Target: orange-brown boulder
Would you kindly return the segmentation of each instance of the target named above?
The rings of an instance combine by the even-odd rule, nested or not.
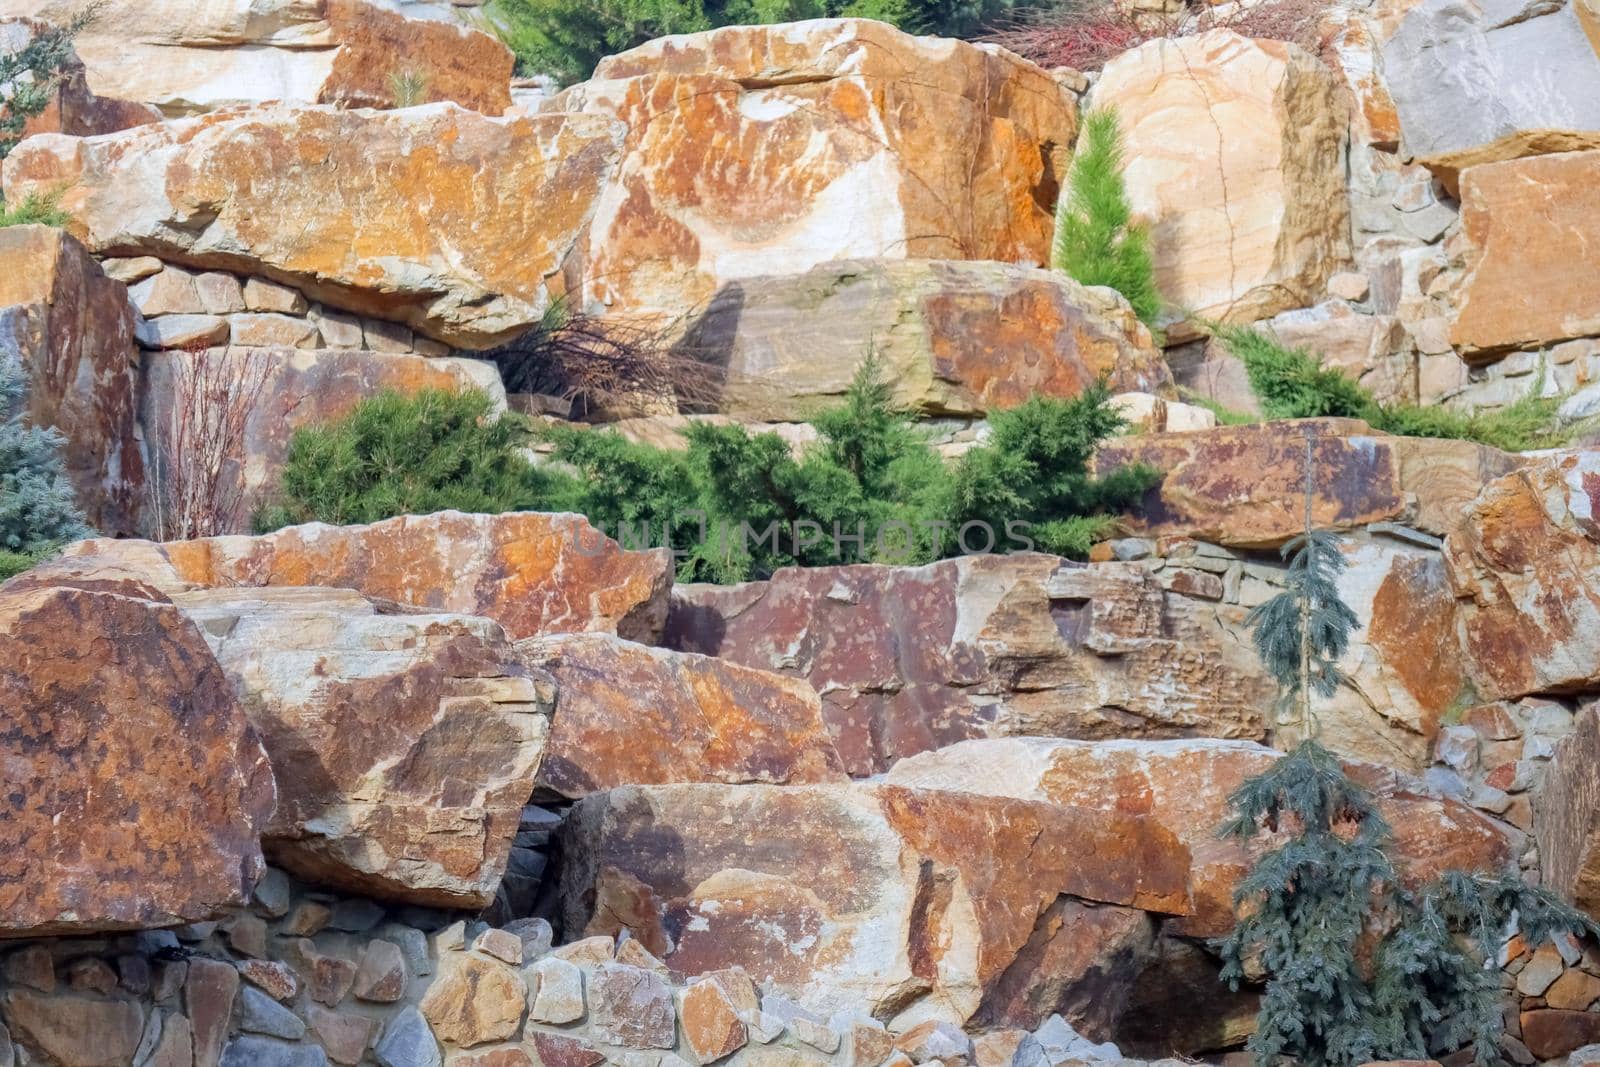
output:
[[[562,908],[570,937],[630,930],[676,973],[693,976],[741,965],[751,978],[815,1011],[866,1010],[901,1028],[935,1017],[961,1022],[983,1012],[993,1025],[1007,1025],[1012,1010],[1049,1015],[1092,986],[1106,989],[1137,965],[1153,933],[1143,910],[1176,915],[1187,910],[1188,851],[1169,830],[1142,816],[975,795],[860,783],[822,786],[686,785],[620,788],[579,801],[563,831]],[[1107,921],[1076,922],[1077,908],[1091,902]]]
[[[600,62],[593,80],[571,88],[548,107],[618,117],[630,130],[624,160],[606,191],[582,249],[582,291],[587,302],[675,317],[706,303],[722,285],[750,276],[804,271],[826,261],[865,257],[991,260],[1040,264],[1047,260],[1054,204],[1076,131],[1075,104],[1045,70],[1001,50],[906,34],[878,21],[836,18],[770,26],[738,26],[654,41]]]
[[[877,773],[902,757],[973,737],[1045,735],[1085,738],[1210,736],[1261,739],[1274,690],[1249,649],[1219,624],[1221,580],[1203,574],[1216,588],[1182,592],[1137,563],[1072,564],[1055,557],[1027,553],[966,557],[921,567],[853,566],[779,570],[769,581],[735,586],[676,587],[664,644],[805,680],[821,695],[826,719],[847,769],[856,777]]]
[[[1600,681],[1600,452],[1578,451],[1545,458],[1491,483],[1470,507],[1445,546],[1447,572],[1457,600],[1458,628],[1467,668],[1484,700],[1512,698],[1533,693],[1558,693],[1593,689]]]
[[[1591,281],[1600,266],[1600,149],[1513,159],[1469,168],[1461,174],[1462,263],[1464,276],[1449,340],[1463,358],[1475,362],[1491,361],[1509,350],[1547,347],[1567,339],[1600,336],[1600,295]],[[1595,60],[1595,91],[1600,91],[1600,59]]]
[[[518,644],[521,660],[552,675],[558,686],[558,702],[540,785],[560,795],[575,798],[618,786],[700,782],[798,784],[846,780],[843,768],[824,723],[819,697],[806,683],[711,657],[654,648],[601,634],[547,636]]]
[[[415,103],[449,101],[495,116],[511,105],[512,53],[489,32],[445,20],[410,18],[364,0],[176,0],[102,0],[94,20],[79,32],[74,45],[86,65],[89,85],[96,93],[154,105],[169,116],[208,111],[229,105],[273,101],[385,108],[408,102],[396,99],[396,81],[403,77],[420,86]],[[33,15],[63,25],[83,8],[76,0],[0,0],[0,15]]]
[[[5,766],[4,817],[0,819],[0,936],[80,933],[156,927],[213,918],[224,908],[243,906],[265,870],[257,836],[275,805],[272,774],[260,742],[200,632],[166,597],[148,585],[109,573],[76,581],[64,576],[26,575],[0,586],[0,766]]]
[[[58,190],[73,233],[100,256],[156,256],[190,266],[252,274],[291,284],[323,304],[409,325],[431,337],[462,348],[486,348],[536,323],[552,301],[546,286],[585,228],[619,151],[622,129],[610,118],[593,115],[548,115],[497,120],[446,103],[394,111],[276,105],[230,110],[85,139],[51,135],[30,138],[4,160],[5,199]]]
[[[1138,462],[1164,473],[1164,479],[1146,495],[1141,509],[1126,523],[1142,535],[1188,537],[1219,544],[1250,548],[1276,547],[1299,535],[1304,527],[1305,438],[1315,437],[1315,492],[1311,519],[1318,529],[1345,530],[1385,520],[1404,522],[1438,535],[1446,534],[1486,481],[1512,468],[1504,454],[1471,443],[1388,437],[1353,419],[1309,419],[1120,438],[1103,445],[1093,463],[1098,474]]]
[[[66,471],[89,523],[107,534],[136,534],[145,487],[143,458],[136,432],[138,382],[133,315],[124,285],[107,277],[83,246],[57,228],[42,226],[0,227],[0,359],[20,361],[28,388],[26,416],[32,425],[56,428],[64,438],[63,455]]]
[[[1152,820],[1185,844],[1192,862],[1186,878],[1188,911],[1168,924],[1168,932],[1194,937],[1222,935],[1233,928],[1233,891],[1253,858],[1252,846],[1218,838],[1217,831],[1230,815],[1228,797],[1245,779],[1264,772],[1281,754],[1249,742],[1214,740],[1080,742],[1050,738],[1015,738],[967,742],[904,760],[889,772],[888,783],[914,789],[941,789],[1055,804],[1072,811],[1095,810],[1135,815]],[[1426,796],[1393,771],[1368,764],[1351,764],[1350,774],[1378,795],[1381,810],[1393,828],[1402,871],[1420,882],[1448,870],[1500,872],[1517,858],[1507,831],[1459,802]]]
[[[170,543],[94,540],[67,547],[62,565],[70,567],[75,556],[100,555],[172,592],[222,586],[315,586],[352,589],[368,595],[434,611],[483,616],[498,622],[513,640],[561,632],[599,631],[654,643],[664,623],[672,572],[666,550],[626,551],[599,533],[578,515],[523,512],[494,515],[443,512],[422,516],[403,516],[364,526],[304,525],[257,537],[222,537]]]
[[[205,633],[272,759],[278,784],[279,805],[262,836],[273,863],[308,881],[367,895],[437,906],[485,907],[495,898],[544,755],[554,691],[548,676],[521,664],[499,624],[478,617],[412,612],[345,590],[279,587],[259,589],[225,588],[174,594],[174,601]]]
[[[1165,358],[1125,301],[1107,289],[1083,287],[1060,272],[1003,263],[877,259],[827,263],[800,274],[759,276],[727,283],[688,328],[683,344],[686,354],[710,365],[711,383],[695,403],[747,420],[801,421],[843,397],[865,352],[873,352],[895,405],[928,414],[974,417],[1016,406],[1034,395],[1074,397],[1103,376],[1114,391],[1175,394]]]

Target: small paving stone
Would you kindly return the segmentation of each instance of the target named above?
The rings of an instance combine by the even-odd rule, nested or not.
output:
[[[306,945],[304,953],[310,972],[308,983],[310,996],[314,1000],[329,1007],[336,1007],[349,992],[355,980],[356,966],[354,962],[341,957],[321,955],[313,947]]]
[[[126,954],[118,956],[116,960],[116,968],[120,985],[126,992],[139,996],[147,995],[152,987],[152,973],[149,961],[141,955]]]
[[[251,277],[244,283],[243,294],[246,307],[250,311],[273,312],[297,315],[306,313],[310,305],[298,290],[258,277]]]
[[[416,1007],[406,1007],[388,1021],[373,1051],[374,1056],[382,1067],[440,1067],[442,1060],[437,1041],[425,1018]]]
[[[239,974],[231,964],[203,958],[189,959],[183,994],[186,1012],[192,1026],[195,1067],[216,1067],[229,1031],[231,1017],[240,982]]]
[[[243,914],[231,919],[227,927],[226,935],[229,946],[236,952],[242,955],[254,958],[264,958],[267,954],[267,927],[264,919],[252,914]]]
[[[7,982],[26,986],[44,993],[53,992],[56,987],[56,978],[53,958],[47,949],[40,945],[33,945],[8,954],[0,971]]]
[[[431,985],[419,1006],[436,1035],[444,1042],[466,1047],[509,1039],[521,1026],[526,1007],[527,987],[518,973],[498,961],[474,955],[456,958]]]
[[[375,1020],[347,1012],[336,1011],[311,1003],[305,1008],[306,1020],[312,1034],[334,1063],[353,1066],[359,1064],[371,1041],[378,1024]]]
[[[521,938],[507,931],[499,929],[489,929],[480,934],[474,942],[474,949],[513,966],[520,966],[523,961],[523,951]]]
[[[229,1043],[221,1058],[220,1067],[327,1067],[328,1061],[322,1049],[316,1045],[287,1043],[255,1035],[242,1035]]]
[[[595,965],[612,961],[614,957],[614,946],[611,938],[603,936],[593,936],[554,949],[551,955],[582,965]]]
[[[353,993],[359,999],[373,1002],[390,1003],[400,1000],[404,996],[408,980],[408,970],[404,956],[399,946],[381,939],[369,942],[363,949],[357,962],[357,969],[353,985]]]
[[[68,986],[77,991],[94,992],[109,996],[115,993],[118,985],[117,975],[108,964],[98,958],[85,958],[70,962],[65,968],[65,975]]]
[[[299,988],[299,981],[291,968],[283,962],[253,959],[239,962],[237,966],[241,976],[247,982],[259,988],[276,1000],[285,1001],[292,1000]]]
[[[532,1041],[539,1063],[544,1067],[595,1067],[606,1060],[606,1056],[587,1043],[575,1038],[539,1031],[532,1034]]]
[[[838,1050],[840,1043],[840,1035],[827,1025],[804,1017],[796,1017],[788,1023],[790,1031],[797,1040],[830,1055]]]
[[[237,1011],[238,1024],[242,1030],[292,1041],[305,1037],[306,1025],[299,1017],[262,991],[252,986],[247,985],[240,989]]]
[[[734,1053],[748,1043],[748,1030],[730,999],[717,983],[709,980],[701,980],[686,987],[678,994],[678,1011],[686,1057],[693,1063],[703,1065],[712,1063]]]
[[[558,1025],[574,1022],[582,1018],[585,1010],[582,971],[576,964],[550,955],[523,970],[524,977],[531,992],[530,1021]]]
[[[279,931],[281,935],[289,937],[311,937],[325,929],[332,915],[331,909],[320,903],[312,901],[302,901],[294,909]]]
[[[518,937],[522,941],[523,962],[531,962],[549,953],[553,944],[553,932],[549,922],[541,918],[525,918],[515,920],[505,925],[504,930]]]
[[[255,910],[266,917],[275,919],[280,918],[287,914],[291,905],[291,885],[287,875],[276,868],[268,868],[265,874],[255,886],[252,897]]]
[[[675,1042],[675,1012],[673,996],[665,980],[653,971],[613,962],[599,964],[588,982],[588,1006],[593,1029],[600,1040],[636,1049],[671,1049]]]
[[[347,898],[339,900],[334,906],[328,924],[329,929],[352,933],[363,933],[372,929],[384,919],[385,909],[375,902],[367,899]]]
[[[241,284],[234,275],[223,272],[205,272],[195,276],[194,283],[199,298],[200,310],[210,314],[223,315],[246,311]]]
[[[433,973],[433,966],[430,954],[427,935],[417,928],[398,923],[392,922],[383,925],[376,932],[380,938],[397,945],[405,958],[411,976],[425,976]]]

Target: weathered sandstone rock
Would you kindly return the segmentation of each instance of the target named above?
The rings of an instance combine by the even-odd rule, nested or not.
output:
[[[1103,989],[1131,967],[1150,937],[1149,920],[1127,909],[1185,912],[1188,852],[1170,832],[1139,816],[945,792],[856,783],[826,786],[627,786],[581,800],[566,824],[562,906],[571,936],[628,928],[676,972],[692,977],[739,964],[756,980],[822,1014],[838,1009],[872,1012],[900,1029],[934,1016],[959,1023],[994,1001],[1027,1005],[1030,1013],[1055,1011],[1050,998],[1068,999],[1087,982]],[[1084,900],[1106,905],[1114,923],[1064,921],[1060,908]],[[1004,1026],[1005,1010],[989,1013]]]
[[[1280,343],[1292,348],[1304,348],[1315,354],[1322,366],[1336,368],[1365,387],[1381,403],[1416,402],[1416,357],[1408,342],[1401,320],[1395,315],[1359,313],[1343,300],[1332,300],[1314,307],[1287,311],[1262,324]]]
[[[870,566],[780,570],[769,582],[732,586],[683,586],[674,591],[665,644],[804,679],[821,695],[825,716],[848,770],[858,776],[881,771],[899,758],[969,738],[1010,735],[1048,735],[1087,738],[1208,736],[1262,738],[1273,689],[1252,656],[1218,623],[1220,579],[1211,598],[1165,587],[1137,564],[1097,564],[1087,568],[1043,555],[973,556],[914,568]]]
[[[279,790],[278,809],[262,835],[274,864],[315,883],[383,897],[439,906],[483,907],[493,900],[544,754],[554,693],[549,677],[522,665],[498,623],[470,616],[410,613],[345,590],[283,587],[260,589],[215,589],[174,595],[175,602],[204,632],[272,759]]]
[[[877,21],[843,19],[717,30],[661,39],[602,61],[593,78],[557,98],[549,107],[618,117],[630,130],[625,160],[604,195],[583,249],[584,300],[627,310],[656,310],[675,317],[709,301],[722,284],[757,275],[802,272],[830,260],[870,257],[966,259],[1043,263],[1052,230],[1052,210],[1077,125],[1072,100],[1045,71],[1004,51],[908,35]]]
[[[1151,223],[1158,286],[1170,305],[1209,318],[1246,322],[1316,302],[1328,277],[1350,257],[1344,159],[1347,111],[1330,72],[1307,52],[1283,42],[1247,39],[1225,29],[1188,38],[1154,40],[1109,62],[1092,92],[1090,105],[1116,107],[1126,138],[1128,192],[1135,212]]]
[[[1218,936],[1233,928],[1233,891],[1252,860],[1252,849],[1237,841],[1218,838],[1217,830],[1229,816],[1228,796],[1246,779],[1265,771],[1281,754],[1247,741],[1206,740],[1078,742],[1051,738],[1011,738],[967,742],[904,760],[889,772],[888,783],[916,789],[941,789],[1049,803],[1071,809],[1140,815],[1168,830],[1189,849],[1192,863],[1186,879],[1191,910],[1168,924],[1169,932],[1193,937]],[[1421,882],[1448,869],[1500,871],[1515,860],[1515,852],[1504,830],[1463,804],[1415,793],[1403,778],[1379,766],[1352,766],[1356,778],[1379,793],[1382,810],[1394,829],[1404,871]]]
[[[804,682],[694,654],[661,650],[600,634],[547,636],[518,644],[522,661],[552,674],[558,686],[556,712],[540,785],[573,799],[620,785],[707,782],[813,783],[845,780],[844,770],[825,727],[818,695]]]
[[[1600,55],[1585,37],[1576,3],[1540,3],[1535,0],[1424,0],[1409,9],[1384,46],[1383,71],[1402,123],[1402,150],[1442,176],[1453,188],[1457,173],[1473,165],[1547,153],[1600,148]]]
[[[159,926],[212,918],[222,907],[245,904],[264,869],[257,834],[274,807],[274,788],[266,754],[199,632],[164,596],[143,583],[107,576],[78,580],[44,575],[23,576],[0,587],[0,764],[6,768],[5,817],[0,820],[0,935],[74,933]]]
[[[1518,159],[1469,168],[1461,176],[1464,276],[1459,293],[1459,313],[1451,327],[1450,341],[1469,362],[1490,359],[1510,349],[1543,347],[1572,338],[1600,336],[1600,294],[1591,279],[1600,267],[1600,150]],[[1600,58],[1596,58],[1596,142],[1600,146]]]
[[[494,116],[510,106],[511,52],[488,33],[438,20],[410,19],[363,0],[211,0],[203,5],[186,0],[109,0],[74,42],[88,69],[88,83],[96,93],[153,104],[169,115],[209,111],[225,105],[269,101],[336,104],[349,107],[391,107],[396,105],[392,76],[420,78],[425,101],[451,101]],[[0,0],[0,15],[33,15],[62,24],[84,5],[78,0]]]
[[[85,139],[50,136],[32,138],[5,159],[6,199],[63,187],[62,206],[74,215],[73,231],[99,255],[153,255],[192,266],[263,275],[295,286],[328,305],[405,323],[436,339],[464,347],[486,347],[536,322],[550,301],[545,286],[585,226],[620,146],[621,128],[610,119],[589,115],[555,115],[493,120],[448,103],[391,111],[279,106],[233,110]]]
[[[44,111],[28,120],[22,130],[22,137],[49,132],[86,136],[112,132],[161,119],[160,111],[143,104],[98,96],[89,87],[83,62],[73,53],[58,71],[54,89]],[[35,18],[0,18],[0,54],[16,54],[29,45],[47,25]],[[0,13],[10,13],[19,4],[0,0]],[[27,5],[35,10],[38,4]]]
[[[144,466],[135,428],[137,386],[133,317],[123,285],[108,278],[80,243],[56,229],[40,225],[0,228],[0,358],[20,364],[28,384],[27,415],[31,424],[58,428],[65,439],[63,454],[66,470],[90,524],[108,534],[135,534],[144,490]]]
[[[494,366],[481,360],[384,354],[358,350],[230,347],[205,350],[156,352],[143,354],[141,420],[152,469],[173,470],[172,427],[182,380],[192,379],[198,368],[209,367],[211,375],[236,382],[261,382],[260,390],[245,420],[240,446],[243,462],[228,469],[223,476],[236,480],[243,520],[260,504],[272,501],[294,432],[301,427],[321,424],[347,414],[363,400],[385,390],[409,394],[428,389],[455,391],[470,389],[486,392],[497,407],[504,407],[504,391]],[[161,536],[156,516],[147,516],[146,531]]]
[[[348,589],[434,611],[483,616],[501,624],[512,640],[560,632],[600,631],[650,643],[659,637],[666,615],[672,565],[666,550],[624,551],[575,515],[524,513],[489,515],[443,512],[425,516],[403,516],[365,526],[336,527],[319,524],[292,527],[259,537],[226,537],[169,543],[93,540],[67,547],[63,566],[72,566],[74,556],[101,554],[161,588],[180,592],[196,587],[318,586]]]
[[[1533,797],[1534,833],[1540,856],[1541,884],[1574,903],[1592,917],[1600,915],[1600,704],[1590,704],[1578,712],[1573,732],[1558,743],[1549,768]]]
[[[1471,506],[1445,546],[1449,580],[1458,600],[1458,627],[1467,668],[1484,700],[1512,698],[1532,693],[1555,693],[1590,690],[1600,684],[1600,521],[1600,452],[1583,451],[1557,454],[1491,483]]]
[[[710,407],[745,419],[803,420],[819,406],[840,399],[866,352],[876,355],[897,405],[936,415],[975,416],[1014,406],[1035,393],[1070,398],[1104,375],[1116,392],[1172,392],[1170,372],[1147,331],[1123,301],[1104,289],[1086,289],[1060,273],[1006,264],[876,259],[827,263],[797,275],[758,276],[726,283],[690,327],[682,344],[686,355],[711,364],[718,383]]]
[[[1486,481],[1510,469],[1513,461],[1495,450],[1463,442],[1381,436],[1356,419],[1313,419],[1219,428],[1207,431],[1119,438],[1102,446],[1093,467],[1101,474],[1131,463],[1143,463],[1167,474],[1162,482],[1148,492],[1141,509],[1125,522],[1141,535],[1186,537],[1239,547],[1275,547],[1300,534],[1304,527],[1305,437],[1314,436],[1316,486],[1312,520],[1319,529],[1343,530],[1383,521],[1405,521],[1437,536],[1446,533]]]

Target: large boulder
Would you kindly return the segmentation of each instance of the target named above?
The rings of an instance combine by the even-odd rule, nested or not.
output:
[[[1082,742],[1049,738],[1015,738],[966,742],[902,761],[886,776],[889,783],[915,789],[938,789],[1048,803],[1074,811],[1085,809],[1142,816],[1169,831],[1189,849],[1191,860],[1187,881],[1190,909],[1181,917],[1167,921],[1167,932],[1189,937],[1220,936],[1233,928],[1233,892],[1264,842],[1251,845],[1219,837],[1217,831],[1230,815],[1229,796],[1247,779],[1267,771],[1281,754],[1247,741],[1203,740]],[[1516,849],[1505,829],[1459,802],[1430,797],[1403,778],[1377,765],[1352,765],[1351,774],[1378,794],[1381,810],[1393,828],[1402,869],[1410,880],[1422,882],[1447,870],[1501,872],[1516,860]]]
[[[1104,375],[1115,392],[1172,393],[1171,374],[1149,333],[1122,299],[1104,289],[1086,289],[1058,272],[997,263],[873,259],[827,263],[800,274],[753,277],[727,283],[688,330],[682,345],[686,356],[711,364],[717,380],[705,402],[717,411],[743,418],[800,421],[845,394],[857,366],[869,351],[877,357],[897,405],[931,415],[976,417],[1021,403],[1033,394],[1071,398]]]
[[[1462,234],[1460,249],[1464,274],[1457,296],[1458,314],[1451,327],[1450,340],[1463,358],[1474,362],[1493,359],[1511,349],[1543,348],[1567,339],[1600,336],[1600,294],[1591,279],[1600,268],[1600,150],[1539,156],[1472,167],[1461,174]],[[1592,97],[1596,103],[1596,143],[1600,145],[1600,59],[1596,59],[1596,82]]]
[[[1600,148],[1600,55],[1585,36],[1578,11],[1582,1],[1549,3],[1542,0],[1423,0],[1408,9],[1383,48],[1383,70],[1401,122],[1403,152],[1438,173],[1452,188],[1460,171],[1473,165],[1547,153]]]
[[[174,594],[174,601],[203,631],[265,745],[278,779],[279,805],[262,836],[273,863],[308,881],[373,896],[438,906],[483,908],[493,901],[544,755],[555,688],[547,675],[522,665],[500,625],[476,616],[411,613],[346,590],[280,587],[259,589],[224,588]]]
[[[732,664],[717,658],[654,648],[602,634],[555,635],[519,643],[518,652],[526,663],[550,673],[558,685],[558,704],[540,785],[560,795],[575,798],[617,786],[700,782],[801,784],[845,780],[844,770],[824,724],[819,697],[804,682]]]
[[[931,1018],[960,1023],[976,1016],[1008,1026],[1004,1003],[1029,1016],[1047,1015],[1093,989],[1120,998],[1119,984],[1141,963],[1152,934],[1144,911],[1179,915],[1187,910],[1188,851],[1171,832],[1142,816],[956,793],[860,783],[816,786],[688,785],[620,788],[579,801],[563,827],[562,911],[569,937],[627,929],[677,973],[693,976],[742,965],[751,978],[815,1011],[866,1010],[900,1029]]]
[[[876,21],[845,19],[744,27],[662,38],[601,62],[592,81],[571,88],[549,106],[621,118],[630,130],[624,162],[605,194],[583,247],[583,295],[588,302],[676,317],[709,301],[721,285],[751,276],[803,272],[827,261],[865,257],[1046,261],[1053,209],[1077,126],[1072,98],[1045,71],[1006,52],[950,40],[916,38]]]
[[[1314,438],[1315,489],[1311,517],[1317,529],[1346,530],[1377,522],[1404,521],[1435,535],[1446,534],[1486,481],[1509,471],[1515,462],[1496,450],[1465,442],[1390,437],[1373,432],[1364,422],[1348,419],[1311,419],[1119,438],[1101,447],[1093,466],[1101,474],[1138,462],[1164,473],[1164,479],[1147,493],[1141,508],[1125,522],[1131,529],[1148,536],[1179,536],[1246,548],[1276,548],[1304,531],[1305,440]]]
[[[71,566],[73,558],[91,554],[110,559],[158,587],[175,592],[217,587],[314,586],[353,589],[367,595],[434,611],[483,616],[498,622],[512,639],[566,632],[599,631],[648,642],[658,639],[665,619],[672,572],[667,550],[625,551],[576,515],[533,513],[490,515],[442,512],[424,516],[403,516],[364,526],[304,525],[257,537],[233,536],[163,544],[140,541],[91,540],[68,546],[63,566]]]
[[[33,425],[57,428],[65,439],[63,454],[66,471],[90,524],[108,534],[135,534],[145,488],[143,459],[136,431],[137,380],[134,318],[124,285],[107,277],[81,244],[58,229],[42,226],[0,227],[0,358],[21,365],[28,387],[26,416]]]
[[[1534,836],[1539,850],[1541,884],[1571,901],[1592,917],[1600,918],[1600,704],[1592,703],[1578,711],[1573,731],[1557,743],[1547,772],[1535,791],[1532,804]]]
[[[621,144],[622,128],[609,118],[590,115],[552,115],[495,120],[447,103],[394,111],[348,111],[330,107],[267,106],[163,123],[92,138],[36,136],[8,155],[4,167],[6,199],[59,189],[74,232],[99,256],[153,255],[194,266],[261,275],[292,284],[327,305],[406,323],[432,338],[463,347],[487,347],[537,322],[551,301],[546,286],[586,225]]]
[[[847,768],[857,777],[881,771],[902,757],[978,736],[1045,735],[1083,738],[1208,736],[1261,739],[1274,690],[1249,649],[1219,624],[1218,613],[1231,612],[1241,625],[1245,609],[1219,605],[1223,583],[1212,574],[1170,583],[1134,562],[1079,566],[1047,555],[969,556],[921,567],[855,566],[780,570],[767,582],[733,586],[682,586],[674,591],[665,644],[804,679],[822,695],[824,713]]]
[[[1328,278],[1350,255],[1345,163],[1347,109],[1332,73],[1308,53],[1281,41],[1247,39],[1227,29],[1186,38],[1153,40],[1107,63],[1091,94],[1091,105],[1117,109],[1126,140],[1128,192],[1135,212],[1150,222],[1158,288],[1173,307],[1206,318],[1245,323],[1317,301]]]
[[[1533,693],[1559,693],[1592,690],[1600,685],[1600,451],[1561,452],[1489,484],[1471,507],[1445,547],[1449,581],[1458,599],[1458,629],[1468,671],[1483,699],[1513,698]]]
[[[5,768],[4,817],[0,819],[0,937],[136,929],[212,919],[224,908],[245,904],[264,869],[258,835],[274,807],[274,787],[266,753],[200,633],[166,597],[149,586],[110,571],[95,574],[92,560],[82,560],[81,577],[28,575],[0,586],[0,765]]]
[[[44,110],[27,121],[20,134],[24,137],[39,133],[53,132],[84,136],[106,133],[160,120],[161,114],[154,107],[129,101],[99,96],[89,88],[84,65],[74,52],[62,64]],[[0,56],[19,53],[49,28],[49,24],[33,18],[0,18]],[[19,5],[0,0],[0,13]]]
[[[98,94],[155,105],[170,116],[213,110],[226,105],[267,101],[337,104],[348,107],[396,107],[394,78],[418,78],[425,100],[453,102],[495,116],[509,106],[513,56],[489,33],[440,20],[411,19],[364,0],[175,0],[107,0],[98,5],[97,16],[76,38],[75,47],[87,66],[89,86]],[[63,24],[84,7],[82,0],[0,0],[0,15],[31,15]]]
[[[152,470],[170,472],[176,468],[173,444],[175,426],[186,414],[180,402],[195,391],[194,383],[227,381],[239,388],[259,387],[244,419],[238,446],[241,461],[224,470],[243,520],[274,497],[295,430],[344,417],[363,400],[385,390],[408,394],[428,389],[449,391],[476,390],[487,393],[498,408],[504,408],[504,392],[497,369],[485,361],[461,358],[432,358],[414,354],[389,354],[362,350],[229,347],[143,353],[141,421]],[[162,537],[161,515],[148,516],[147,531]]]

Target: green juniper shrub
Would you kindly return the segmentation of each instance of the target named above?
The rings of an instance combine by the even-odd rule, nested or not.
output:
[[[90,534],[67,479],[61,454],[62,438],[56,430],[26,426],[22,407],[26,389],[22,368],[14,361],[0,358],[0,578],[10,577],[51,554],[59,544]]]
[[[388,391],[360,402],[345,418],[297,430],[292,436],[282,476],[279,501],[257,514],[255,524],[260,532],[310,520],[349,525],[372,522],[402,514],[420,514],[449,509],[492,514],[549,503],[547,510],[560,510],[562,479],[529,464],[518,451],[527,438],[527,424],[513,413],[493,418],[490,398],[480,391],[426,390],[410,396]]]
[[[1306,455],[1307,531],[1284,550],[1291,560],[1285,591],[1250,614],[1258,656],[1283,693],[1280,723],[1304,737],[1292,751],[1230,796],[1232,816],[1219,833],[1243,841],[1280,834],[1275,846],[1260,853],[1235,891],[1236,928],[1213,945],[1223,959],[1222,979],[1237,991],[1249,974],[1265,974],[1265,989],[1249,1047],[1259,1067],[1274,1067],[1286,1057],[1309,1067],[1353,1067],[1373,1061],[1439,1058],[1471,1045],[1481,1066],[1498,1061],[1501,1020],[1499,973],[1483,961],[1512,925],[1535,947],[1557,934],[1599,933],[1593,922],[1546,891],[1529,888],[1512,872],[1492,876],[1450,872],[1422,886],[1409,886],[1393,858],[1393,839],[1372,795],[1348,777],[1338,759],[1318,741],[1315,700],[1332,695],[1341,679],[1337,666],[1360,622],[1339,596],[1337,579],[1344,566],[1337,539],[1310,527],[1313,445],[1308,436]]]
[[[550,449],[548,462],[534,467],[519,450],[527,429],[514,415],[490,422],[488,398],[474,393],[387,394],[365,401],[340,421],[298,431],[292,438],[277,505],[256,517],[262,530],[304,521],[356,523],[447,508],[475,511],[576,511],[629,548],[669,543],[680,552],[680,580],[734,582],[767,576],[780,567],[862,562],[921,563],[988,546],[986,534],[960,535],[964,523],[983,521],[994,529],[994,552],[1035,546],[1080,557],[1113,523],[1108,514],[1134,504],[1156,475],[1133,467],[1096,480],[1085,471],[1097,443],[1123,426],[1102,383],[1073,401],[1037,399],[991,418],[991,439],[952,466],[944,462],[909,412],[896,410],[877,360],[868,355],[841,404],[815,418],[818,440],[797,454],[777,433],[752,434],[740,425],[692,424],[679,451],[633,442],[605,429],[559,424],[537,432]]]
[[[1543,374],[1536,376],[1527,395],[1505,408],[1486,413],[1465,413],[1438,406],[1378,403],[1367,390],[1335,368],[1323,368],[1315,355],[1303,348],[1289,348],[1250,327],[1207,324],[1244,365],[1252,389],[1267,419],[1345,417],[1362,419],[1381,432],[1404,436],[1469,440],[1513,452],[1560,446],[1571,436],[1555,427],[1560,398],[1543,396]]]
[[[42,225],[58,227],[64,227],[72,220],[68,213],[60,209],[58,196],[30,193],[12,207],[0,201],[0,228],[24,225]]]
[[[1013,409],[991,415],[989,441],[967,453],[956,467],[953,523],[957,530],[967,522],[982,521],[1003,532],[1007,520],[1019,519],[1035,524],[1031,535],[1040,550],[1083,559],[1094,542],[1108,536],[1114,524],[1112,514],[1133,508],[1147,490],[1160,481],[1160,473],[1139,465],[1125,466],[1100,479],[1088,475],[1088,464],[1100,442],[1126,428],[1125,420],[1108,404],[1109,390],[1102,381],[1072,400],[1058,400],[1035,397]]]
[[[1052,266],[1085,285],[1109,286],[1124,295],[1141,321],[1154,329],[1163,305],[1156,285],[1148,229],[1134,221],[1124,178],[1124,149],[1117,113],[1104,107],[1085,114],[1068,179],[1058,201],[1051,258]]]

